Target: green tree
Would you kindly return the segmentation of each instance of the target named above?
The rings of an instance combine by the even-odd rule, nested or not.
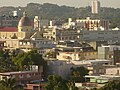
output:
[[[4,51],[2,50],[0,50],[0,57],[3,57],[4,55]]]
[[[85,80],[84,76],[88,74],[89,71],[85,68],[82,66],[81,67],[73,68],[71,68],[71,71],[70,80],[76,82],[84,82]]]
[[[30,65],[39,65],[37,66],[44,65],[42,66],[46,67],[46,61],[41,57],[43,56],[38,53],[36,52],[38,51],[34,50],[26,53],[24,52],[19,53],[16,57],[13,58],[13,62],[20,67],[21,70],[26,69],[30,69]]]
[[[60,76],[56,75],[49,75],[48,78],[48,82],[46,86],[46,90],[68,90],[68,88],[66,84],[66,81],[61,78]]]
[[[13,63],[11,58],[9,54],[11,52],[9,50],[3,51],[4,50],[0,50],[0,72],[5,72],[14,71],[18,70],[18,67]]]
[[[23,86],[21,85],[17,85],[15,79],[9,78],[7,79],[6,77],[5,79],[0,81],[0,90],[23,90]]]
[[[67,84],[68,90],[77,90],[79,89],[75,86],[75,82],[71,81],[70,80]]]
[[[104,84],[106,85],[97,90],[120,90],[120,80],[118,79],[119,80],[114,80],[110,81],[106,84]]]

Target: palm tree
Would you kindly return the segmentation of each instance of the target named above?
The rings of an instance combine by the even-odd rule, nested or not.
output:
[[[21,85],[16,84],[16,83],[15,79],[9,78],[5,78],[5,79],[0,81],[0,90],[23,90],[23,86]]]

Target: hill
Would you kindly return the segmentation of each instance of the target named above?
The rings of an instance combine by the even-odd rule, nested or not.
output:
[[[12,11],[16,10],[21,12],[25,11],[26,11],[31,18],[32,18],[37,15],[41,17],[43,19],[50,19],[48,20],[57,19],[57,20],[61,19],[65,20],[70,17],[75,19],[76,18],[85,18],[89,16],[91,16],[91,8],[90,6],[77,8],[73,7],[65,6],[59,6],[55,4],[46,3],[42,4],[34,3],[30,3],[25,7],[0,7],[0,15],[7,14],[11,14]],[[100,18],[104,19],[108,19],[109,20],[111,24],[109,25],[112,27],[116,27],[116,26],[120,27],[120,16],[119,18],[120,12],[120,8],[114,9],[116,8],[101,7],[101,9]],[[19,13],[21,14],[23,13]]]

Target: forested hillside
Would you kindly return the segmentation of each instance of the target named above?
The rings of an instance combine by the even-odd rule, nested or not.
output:
[[[34,3],[30,3],[25,7],[0,7],[0,15],[8,14],[12,14],[10,13],[14,10],[20,11],[21,12],[26,11],[28,15],[32,18],[36,15],[40,16],[43,19],[48,19],[50,20],[55,19],[59,20],[60,19],[65,20],[70,17],[75,19],[76,18],[86,18],[87,16],[91,16],[91,8],[90,6],[77,8],[73,7],[65,6],[59,6],[55,4],[46,3],[42,4]],[[114,9],[116,8],[101,7],[101,9],[100,18],[105,19],[106,19],[110,20],[111,24],[110,23],[111,27],[116,27],[116,26],[120,27],[120,8]]]

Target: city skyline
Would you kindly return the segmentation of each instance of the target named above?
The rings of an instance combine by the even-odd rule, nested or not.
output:
[[[42,1],[38,0],[33,0],[35,1],[29,0],[14,0],[16,1],[10,0],[3,0],[5,1],[1,0],[0,0],[0,4],[1,8],[3,6],[14,6],[16,7],[20,6],[24,7],[25,6],[29,3],[37,3],[41,4],[46,3],[50,3],[60,5],[60,6],[63,5],[74,7],[80,7],[91,6],[91,1],[94,1],[92,0],[75,0],[77,1],[71,0],[66,0],[62,1],[58,0],[43,0],[45,1],[41,0]],[[120,1],[118,0],[97,0],[100,1],[101,5],[101,7],[107,7],[120,8],[120,4],[119,6]]]

